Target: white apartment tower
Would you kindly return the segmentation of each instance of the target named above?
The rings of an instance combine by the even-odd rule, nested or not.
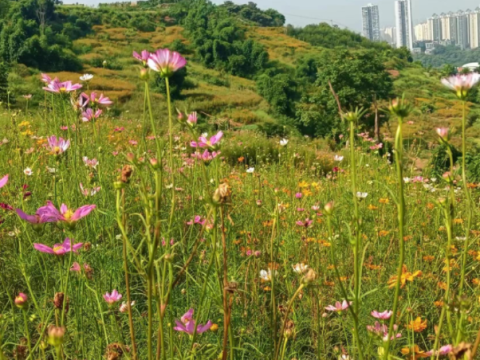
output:
[[[380,23],[379,14],[379,10],[377,5],[369,4],[362,7],[363,29],[363,35],[370,40],[375,41],[381,41]]]
[[[465,49],[469,48],[469,16],[466,12],[460,11],[456,13],[456,37],[455,42],[461,49]]]
[[[470,48],[473,49],[478,48],[480,45],[480,9],[478,6],[475,10],[470,12],[469,17],[469,40]]]
[[[413,49],[413,43],[414,31],[412,17],[412,9],[411,0],[396,0],[395,3],[395,10],[396,32],[396,44],[397,48],[406,47],[411,50]]]
[[[451,13],[447,14],[443,13],[440,16],[442,38],[442,40],[451,40],[451,33],[450,29],[451,29],[450,23],[451,17]]]
[[[442,25],[440,16],[439,16],[435,14],[430,18],[427,21],[429,32],[431,35],[431,40],[435,42],[439,42],[443,39],[442,34]]]
[[[424,22],[426,23],[422,23],[415,26],[414,27],[415,40],[418,41],[432,41],[432,37],[428,22]]]

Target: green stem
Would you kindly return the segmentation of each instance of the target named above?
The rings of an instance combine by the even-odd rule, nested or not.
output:
[[[24,321],[25,331],[27,338],[27,343],[29,351],[29,354],[32,354],[32,350],[31,343],[30,335],[28,327],[27,311],[26,310],[22,310],[23,314]]]
[[[395,287],[394,302],[392,312],[393,312],[389,326],[388,337],[385,348],[385,359],[389,358],[390,343],[394,325],[396,320],[398,307],[398,299],[400,295],[400,287],[405,255],[404,236],[405,210],[404,188],[403,171],[403,139],[402,132],[403,118],[398,117],[398,126],[395,141],[395,152],[398,187],[398,200],[397,205],[399,233],[398,232],[399,250],[399,256],[397,272],[397,277]]]

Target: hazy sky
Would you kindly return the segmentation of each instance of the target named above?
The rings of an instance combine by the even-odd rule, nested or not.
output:
[[[379,6],[380,14],[381,27],[394,26],[394,0],[257,0],[253,0],[261,9],[271,8],[276,9],[287,17],[287,23],[299,26],[326,21],[331,21],[343,27],[347,27],[352,30],[360,32],[362,27],[361,12],[361,7],[371,2]],[[423,22],[434,13],[472,9],[480,5],[480,0],[412,0],[413,6],[413,15],[415,23]],[[88,5],[95,5],[101,2],[123,1],[121,0],[64,0],[65,3],[82,3]],[[249,0],[232,0],[236,3],[247,3]],[[225,2],[224,0],[211,0],[217,4]]]
[[[379,6],[381,27],[394,26],[394,0],[256,0],[252,0],[261,8],[274,8],[286,16],[288,23],[295,25],[305,25],[327,20],[349,28],[356,31],[361,31],[362,24],[361,15],[361,6],[371,3]],[[421,22],[435,13],[472,9],[480,5],[480,0],[412,0],[414,23]],[[236,3],[247,3],[249,0],[232,0]],[[212,0],[216,3],[223,3],[223,0]]]

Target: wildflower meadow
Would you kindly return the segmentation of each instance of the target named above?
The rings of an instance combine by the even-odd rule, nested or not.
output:
[[[479,74],[456,75],[441,80],[454,94],[463,112],[460,129],[432,127],[429,131],[446,150],[449,170],[437,178],[414,170],[409,160],[415,150],[402,139],[414,105],[400,97],[381,110],[392,118],[395,136],[388,150],[359,127],[368,109],[347,109],[338,102],[338,120],[344,123],[343,146],[319,158],[312,148],[311,140],[292,136],[266,138],[210,127],[208,134],[200,130],[201,113],[177,107],[170,95],[177,74],[188,62],[179,52],[164,50],[133,52],[137,64],[132,66],[142,81],[143,116],[119,123],[108,112],[114,101],[89,85],[95,75],[86,74],[75,80],[42,74],[44,107],[33,109],[26,108],[21,111],[7,110],[0,138],[0,359],[109,359],[155,360],[176,359],[343,359],[475,359],[480,341],[480,235],[477,185],[467,177],[465,132],[468,114],[467,97],[480,80]],[[166,88],[166,98],[152,97],[149,82],[151,76],[160,76]],[[454,152],[450,142],[455,130],[461,139],[461,154]],[[167,108],[167,117],[155,110],[161,100]],[[254,158],[245,151],[248,145],[259,149]],[[332,101],[341,90],[330,85]]]

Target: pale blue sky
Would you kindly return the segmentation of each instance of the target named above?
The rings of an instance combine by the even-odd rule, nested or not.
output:
[[[277,10],[285,15],[288,23],[299,26],[326,21],[332,21],[337,24],[355,31],[361,32],[361,7],[370,2],[379,6],[381,22],[382,27],[390,26],[394,26],[394,0],[256,0],[252,0],[261,8],[272,8]],[[415,23],[422,22],[435,13],[472,9],[480,5],[480,0],[412,0],[413,6],[413,15]],[[64,0],[65,3],[82,3],[88,5],[95,5],[101,2],[114,2],[123,0]],[[249,0],[232,0],[236,3],[247,3]],[[212,0],[217,4],[225,2],[222,0]]]

